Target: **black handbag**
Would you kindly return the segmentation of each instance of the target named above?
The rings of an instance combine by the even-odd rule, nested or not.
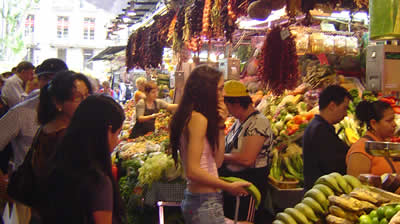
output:
[[[17,168],[17,170],[12,173],[9,179],[7,190],[8,195],[13,199],[26,205],[31,206],[33,205],[33,200],[35,188],[35,176],[32,165],[32,160],[35,149],[38,144],[38,137],[41,131],[40,127],[36,133],[30,148],[24,159],[23,163]]]

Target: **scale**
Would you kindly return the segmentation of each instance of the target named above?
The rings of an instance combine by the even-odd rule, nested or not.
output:
[[[365,146],[366,152],[373,156],[389,158],[400,158],[400,143],[386,142],[370,141],[366,141]],[[387,159],[386,159],[395,174],[394,166],[391,160]]]

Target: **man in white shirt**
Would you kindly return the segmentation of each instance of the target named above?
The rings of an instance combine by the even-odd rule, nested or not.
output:
[[[7,144],[11,141],[13,148],[13,157],[11,163],[14,171],[18,166],[22,164],[23,160],[31,145],[35,134],[39,126],[37,119],[37,109],[39,102],[39,91],[35,91],[30,94],[30,98],[19,104],[11,108],[0,120],[0,129],[5,131],[0,132],[0,151],[4,149]],[[67,65],[62,60],[54,58],[46,60],[36,68],[35,72],[38,77],[40,88],[44,87],[48,82],[52,80],[57,72],[68,70]],[[31,213],[29,208],[17,202],[17,207],[19,218],[19,224],[28,224],[31,218]],[[7,175],[3,176],[0,175],[0,187],[8,177]]]
[[[4,100],[8,106],[10,108],[19,103],[25,100],[25,96],[26,98],[27,94],[25,91],[25,86],[27,82],[33,79],[34,69],[35,68],[32,63],[25,61],[23,61],[18,64],[16,68],[16,74],[7,79],[1,93],[1,95]]]

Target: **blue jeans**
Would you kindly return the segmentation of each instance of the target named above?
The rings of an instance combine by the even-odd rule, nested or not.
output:
[[[184,218],[186,224],[221,224],[225,223],[224,217],[223,206],[223,198],[221,193],[192,193],[185,189],[184,198],[181,207]]]

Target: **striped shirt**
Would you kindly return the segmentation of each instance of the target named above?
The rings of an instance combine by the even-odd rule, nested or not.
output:
[[[11,141],[13,148],[14,152],[14,156],[12,160],[15,166],[14,169],[22,164],[23,160],[31,145],[34,136],[39,126],[37,119],[37,109],[39,102],[39,96],[36,96],[19,104],[9,110],[0,120],[0,150],[4,150],[5,146]]]

